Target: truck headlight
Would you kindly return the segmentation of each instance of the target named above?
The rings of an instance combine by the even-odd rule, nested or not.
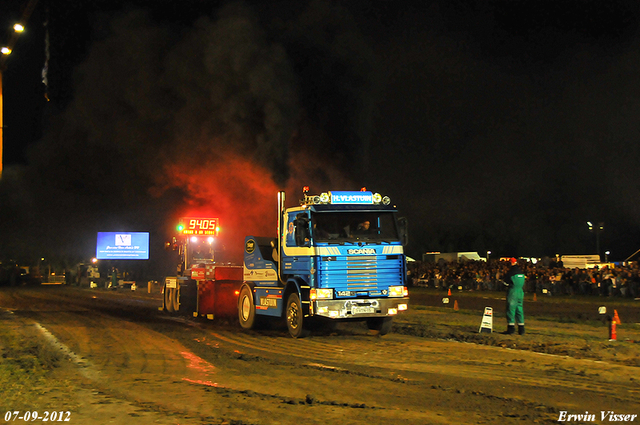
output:
[[[310,290],[310,297],[311,301],[314,301],[318,299],[333,299],[333,289],[327,288],[314,288]]]
[[[389,297],[407,297],[408,295],[408,291],[407,287],[403,286],[391,286],[387,289],[389,289]]]

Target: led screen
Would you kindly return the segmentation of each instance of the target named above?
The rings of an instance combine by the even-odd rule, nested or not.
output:
[[[199,218],[185,217],[180,219],[180,224],[177,229],[184,235],[211,235],[216,236],[218,231],[218,218]]]
[[[149,259],[149,232],[98,232],[96,250],[96,259]]]

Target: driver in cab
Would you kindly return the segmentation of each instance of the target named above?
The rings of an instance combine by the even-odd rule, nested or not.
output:
[[[366,220],[359,224],[358,225],[354,233],[355,236],[360,235],[367,235],[371,233],[370,228],[370,221]]]
[[[197,246],[192,253],[191,260],[192,258],[192,266],[194,266],[199,265],[205,263],[207,259],[208,260],[210,256],[210,252],[206,252],[208,251],[203,249],[199,246]]]

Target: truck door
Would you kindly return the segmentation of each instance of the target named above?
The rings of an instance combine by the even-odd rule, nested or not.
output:
[[[304,211],[295,211],[286,213],[287,224],[287,230],[283,250],[284,256],[283,269],[284,273],[297,275],[307,281],[310,268],[312,253],[310,237],[310,226],[311,220],[308,212]]]
[[[291,212],[287,213],[287,231],[285,239],[285,247],[289,248],[302,247],[310,247],[310,218],[307,212],[301,212]]]

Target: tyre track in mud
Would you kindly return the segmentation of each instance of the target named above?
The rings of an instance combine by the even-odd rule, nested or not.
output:
[[[430,383],[429,375],[421,372],[405,375],[400,374],[392,365],[382,366],[391,353],[381,348],[353,354],[347,359],[350,363],[345,364],[345,352],[349,351],[348,346],[353,344],[358,345],[363,341],[342,340],[332,341],[327,349],[314,351],[314,348],[328,346],[325,342],[316,343],[313,339],[295,340],[285,337],[268,338],[269,343],[265,344],[259,333],[238,333],[217,330],[209,334],[219,341],[209,344],[224,348],[224,343],[228,344],[227,350],[234,353],[247,361],[264,362],[275,364],[301,365],[308,368],[318,369],[326,373],[337,375],[356,375],[371,379],[401,383],[392,391],[405,397],[410,393],[423,394],[425,398],[415,401],[424,406],[425,400],[441,400],[429,405],[431,409],[438,411],[456,410],[464,411],[466,419],[475,416],[477,423],[493,423],[478,412],[484,411],[488,405],[493,417],[499,416],[507,424],[511,420],[556,423],[550,416],[557,410],[538,401],[530,401],[515,397],[502,396],[471,389],[461,380],[451,381],[437,385]],[[282,353],[297,357],[299,361],[284,360],[280,357],[274,358],[269,354],[283,355]],[[464,396],[466,406],[460,406],[456,400]],[[375,352],[366,363],[361,358]],[[402,351],[400,346],[394,350],[393,356]],[[376,341],[375,338],[364,336],[363,340]],[[340,364],[343,366],[331,366],[331,364]],[[333,352],[334,357],[326,356]],[[312,361],[323,361],[318,364]],[[393,341],[391,345],[398,345]],[[447,400],[444,404],[442,398]],[[390,345],[386,342],[382,345]]]
[[[278,331],[244,332],[237,326],[224,327],[219,324],[162,316],[152,307],[140,310],[118,294],[98,293],[98,299],[90,291],[23,294],[20,302],[37,307],[21,309],[17,313],[38,320],[63,342],[90,361],[101,371],[102,379],[92,385],[101,392],[132,403],[142,408],[186,418],[188,423],[273,423],[274,413],[283,414],[287,423],[303,420],[313,414],[319,422],[353,417],[352,423],[384,423],[401,418],[408,423],[494,423],[497,418],[504,423],[528,421],[557,423],[557,395],[572,390],[579,394],[592,393],[591,397],[606,397],[613,386],[616,394],[630,394],[618,398],[621,405],[637,397],[637,386],[621,384],[604,376],[579,375],[585,363],[566,365],[564,358],[470,344],[427,340],[410,336],[390,334],[382,338],[368,335],[365,328],[340,329],[334,333],[295,340]],[[598,371],[606,367],[593,362]]]
[[[365,376],[412,383],[421,383],[420,378],[409,378],[414,373],[424,373],[436,375],[447,375],[458,378],[470,376],[488,383],[498,384],[508,380],[514,384],[536,388],[546,392],[553,388],[558,391],[583,390],[606,396],[612,392],[629,394],[627,400],[631,402],[638,399],[640,388],[632,383],[621,383],[609,378],[634,373],[636,369],[587,359],[571,360],[578,363],[569,369],[560,365],[565,356],[557,356],[525,351],[509,350],[512,358],[492,361],[493,353],[504,352],[502,348],[455,342],[422,341],[398,335],[388,335],[383,339],[363,335],[351,336],[347,339],[330,337],[331,343],[311,338],[296,340],[283,336],[269,337],[253,332],[242,333],[218,330],[208,332],[214,338],[219,340],[218,345],[227,344],[229,350],[257,356],[261,359],[280,359],[286,354],[289,363],[294,356],[305,366],[331,370],[342,373],[358,373]],[[518,367],[517,376],[505,376],[505,370],[512,367]],[[455,355],[451,355],[451,345],[458,348]],[[370,347],[365,351],[357,351],[363,345]],[[598,365],[600,372],[588,372]]]
[[[553,406],[569,394],[571,398],[580,397],[581,393],[589,393],[591,398],[615,400],[622,406],[636,406],[640,390],[637,383],[620,381],[620,376],[633,376],[638,368],[622,367],[618,364],[586,359],[570,359],[570,357],[457,342],[423,342],[389,334],[381,342],[366,336],[358,336],[361,340],[336,338],[327,346],[326,342],[317,342],[312,338],[297,341],[286,337],[266,338],[259,333],[248,332],[244,334],[218,330],[209,332],[218,347],[228,344],[227,349],[239,353],[249,360],[277,362],[272,355],[280,356],[284,353],[298,358],[306,367],[316,367],[337,373],[347,374],[356,373],[369,377],[403,382],[428,388],[429,376],[448,375],[459,378],[469,377],[474,380],[481,380],[484,387],[501,386],[507,381],[525,389],[516,397],[510,397],[482,389],[470,390],[462,380],[452,386],[432,385],[431,389],[449,393],[452,398],[465,393],[496,402],[508,402],[511,406],[519,405],[523,408],[555,413],[559,410]],[[376,342],[376,349],[355,354],[352,345],[358,346],[363,341]],[[486,361],[481,361],[465,352],[468,348],[477,356],[479,350]],[[376,372],[354,372],[353,367],[363,366]],[[454,357],[447,348],[453,345],[461,348]],[[401,356],[415,360],[410,364],[397,359]],[[491,361],[493,353],[501,353],[501,360]],[[566,359],[578,363],[570,366],[563,365]],[[519,369],[510,376],[507,370],[512,367]],[[505,351],[511,355],[507,361],[504,357]],[[411,373],[416,371],[421,377]],[[309,363],[314,360],[322,363]],[[414,353],[423,351],[419,356]],[[342,364],[336,367],[331,364]]]
[[[89,308],[83,308],[80,304],[86,305],[86,301],[75,303],[65,297],[55,296],[45,296],[41,293],[25,293],[18,297],[13,294],[13,300],[18,302],[21,308],[13,308],[14,313],[42,328],[45,335],[50,334],[56,344],[62,349],[67,349],[78,367],[83,379],[77,380],[78,390],[90,399],[100,398],[95,404],[118,406],[123,409],[132,404],[136,410],[163,412],[162,416],[178,415],[182,417],[187,416],[185,411],[161,400],[147,399],[136,394],[141,389],[139,384],[143,382],[147,386],[163,386],[168,379],[166,371],[170,370],[178,374],[186,369],[184,358],[180,354],[182,350],[175,350],[169,353],[159,349],[162,342],[155,338],[149,339],[142,345],[136,344],[132,334],[141,331],[148,332],[129,322],[120,320]],[[139,374],[148,375],[141,379]],[[102,412],[109,417],[110,412]],[[111,385],[118,381],[118,386]],[[139,415],[134,412],[132,416]]]
[[[155,333],[148,329],[96,310],[77,308],[87,300],[66,300],[56,297],[25,294],[19,302],[29,307],[14,309],[19,315],[42,325],[63,344],[74,347],[78,355],[87,360],[99,371],[99,379],[90,383],[91,390],[120,407],[122,401],[159,412],[180,416],[196,423],[225,422],[230,416],[233,423],[271,423],[259,419],[265,414],[286,405],[288,419],[282,423],[294,423],[308,418],[310,408],[326,407],[329,411],[322,413],[327,419],[338,420],[346,414],[357,419],[355,423],[362,422],[375,423],[383,417],[385,423],[397,416],[397,408],[386,409],[363,401],[358,397],[340,400],[330,397],[321,397],[310,394],[304,384],[310,378],[292,375],[290,380],[293,388],[278,392],[269,392],[269,386],[256,385],[255,380],[246,379],[234,384],[227,374],[226,386],[206,377],[207,369],[215,371],[216,367],[186,349],[177,342],[162,335],[153,335],[152,341],[170,340],[150,343],[148,338],[136,339],[131,334]],[[429,412],[411,412],[417,423],[422,423],[433,414]],[[209,410],[201,407],[212,404],[212,398],[233,400],[227,406],[216,406],[218,399]],[[232,374],[246,365],[246,361],[234,360],[239,365],[230,365]],[[327,386],[331,382],[313,370],[313,380],[324,380]],[[160,362],[150,369],[148,358],[155,356]],[[426,422],[442,422],[434,417]],[[375,398],[369,393],[368,400]],[[58,301],[51,304],[51,298]],[[210,378],[217,378],[213,372]],[[273,418],[273,413],[265,416]],[[158,356],[155,350],[163,354]]]

